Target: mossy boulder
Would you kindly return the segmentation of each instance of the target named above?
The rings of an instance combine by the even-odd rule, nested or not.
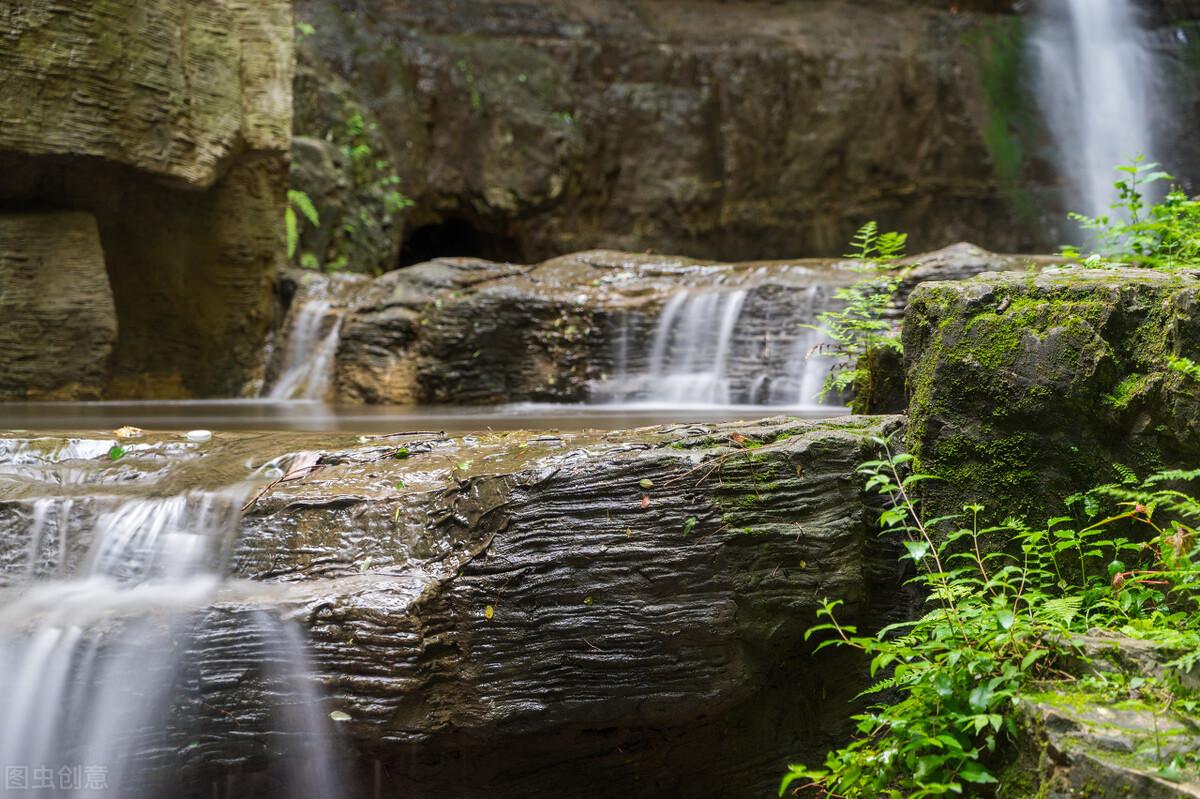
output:
[[[1014,718],[1017,730],[1006,767],[999,771],[998,799],[1065,799],[1070,796],[1097,799],[1170,799],[1174,797],[1200,797],[1200,772],[1195,768],[1200,750],[1200,721],[1192,710],[1197,684],[1196,676],[1168,665],[1185,652],[1153,642],[1098,632],[1071,638],[1068,649],[1077,654],[1058,664],[1063,673],[1076,677],[1105,675],[1090,688],[1072,678],[1036,684],[1016,697]]]
[[[903,324],[910,420],[907,442],[925,470],[943,478],[926,489],[933,513],[956,512],[964,502],[978,501],[1005,514],[1023,514],[1040,521],[1062,511],[1062,497],[1115,477],[1117,463],[1143,474],[1159,468],[1195,464],[1200,456],[1200,382],[1182,371],[1180,359],[1200,360],[1200,321],[1196,306],[1200,282],[1194,273],[1167,274],[1128,268],[1056,268],[1037,274],[1001,273],[982,275],[967,281],[925,283],[914,292]]]

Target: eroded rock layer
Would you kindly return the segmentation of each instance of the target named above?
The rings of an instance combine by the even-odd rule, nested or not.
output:
[[[823,597],[845,600],[845,619],[870,628],[903,613],[896,552],[872,532],[874,515],[854,468],[876,450],[868,438],[896,430],[896,418],[849,418],[813,423],[779,418],[751,424],[657,428],[606,434],[491,434],[455,439],[426,434],[371,438],[225,434],[202,446],[153,435],[130,444],[125,458],[111,462],[103,441],[6,441],[5,473],[21,478],[0,483],[0,551],[27,552],[22,523],[39,496],[72,497],[75,518],[127,496],[212,488],[298,447],[314,452],[300,471],[253,497],[232,562],[238,583],[175,644],[193,653],[180,680],[193,685],[208,725],[183,733],[185,795],[206,795],[214,774],[236,773],[238,785],[251,786],[277,745],[255,696],[266,689],[258,608],[291,615],[310,630],[315,670],[330,696],[322,712],[338,711],[354,777],[368,787],[377,774],[386,796],[461,797],[593,796],[614,791],[636,796],[737,797],[770,793],[787,758],[819,753],[845,731],[846,703],[863,684],[860,665],[834,655],[811,660],[803,635]],[[41,568],[54,573],[56,552],[78,550],[86,540],[63,547],[48,533]],[[60,485],[63,469],[86,473],[88,479]],[[26,559],[0,557],[10,578]]]
[[[85,213],[0,214],[0,398],[50,398],[63,399],[98,398],[103,390],[117,332],[117,319],[95,218]]]

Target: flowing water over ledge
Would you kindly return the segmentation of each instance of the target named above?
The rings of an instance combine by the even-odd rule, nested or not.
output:
[[[558,430],[619,429],[665,423],[714,422],[751,419],[782,414],[804,418],[823,418],[845,414],[844,407],[808,405],[777,406],[672,402],[636,402],[608,405],[529,403],[495,406],[335,406],[314,402],[258,400],[210,400],[202,401],[141,401],[62,403],[49,402],[0,404],[0,430],[112,430],[128,425],[148,430],[280,430],[379,433],[415,430],[458,432],[485,430],[551,429]]]

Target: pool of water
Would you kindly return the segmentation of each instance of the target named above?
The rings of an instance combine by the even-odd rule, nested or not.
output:
[[[783,415],[805,418],[823,418],[847,413],[845,408],[829,406],[793,406],[668,404],[574,405],[528,403],[496,406],[332,406],[317,402],[264,400],[239,400],[0,403],[0,430],[111,430],[127,425],[149,430],[283,430],[378,433],[424,430],[454,432],[525,429],[550,430],[619,429],[669,423],[720,422]]]

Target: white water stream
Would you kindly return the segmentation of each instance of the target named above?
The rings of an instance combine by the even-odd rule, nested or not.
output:
[[[70,529],[72,499],[39,499],[31,503],[28,520],[29,552],[24,578],[8,588],[0,609],[0,762],[13,795],[65,795],[85,789],[92,795],[137,798],[160,795],[164,784],[177,784],[182,762],[196,768],[196,757],[185,758],[179,735],[211,738],[213,733],[196,727],[186,708],[210,701],[191,690],[195,642],[205,640],[201,611],[219,599],[228,585],[225,575],[249,487],[213,492],[196,492],[168,498],[127,500],[98,516],[82,566],[73,577],[62,574],[71,542],[87,541],[88,531]],[[273,726],[288,743],[275,752],[295,763],[282,795],[307,799],[339,797],[328,727],[309,669],[303,637],[263,611],[237,615],[237,636],[261,642],[241,652],[245,661],[222,666],[259,675],[257,683],[237,690],[271,692],[260,708],[235,707],[216,710],[229,716],[276,717]],[[236,780],[227,776],[213,783],[212,796],[237,796]],[[38,579],[38,561],[57,549],[51,579]],[[52,529],[55,547],[44,546]]]
[[[1092,216],[1105,215],[1116,198],[1114,166],[1131,163],[1139,154],[1152,157],[1156,147],[1153,118],[1157,71],[1153,54],[1147,46],[1139,8],[1133,0],[1040,0],[1031,44],[1038,77],[1039,102],[1057,143],[1057,154],[1069,183],[1070,208]]]
[[[818,285],[760,295],[751,290],[679,292],[662,306],[651,326],[637,311],[624,316],[614,334],[614,373],[594,386],[594,397],[601,402],[688,407],[702,405],[756,405],[807,408],[828,407],[819,397],[832,363],[820,354],[823,335],[804,326],[815,322],[819,312],[829,309],[833,288]]]

